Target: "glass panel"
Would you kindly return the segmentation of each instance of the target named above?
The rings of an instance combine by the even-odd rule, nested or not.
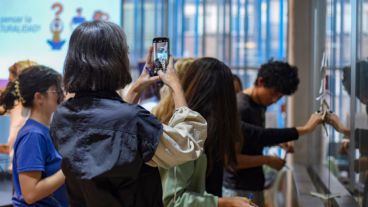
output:
[[[363,44],[367,44],[367,34],[368,0],[357,1],[358,14],[357,19],[357,55],[355,67],[352,67],[351,74],[354,74],[354,68],[356,78],[354,83],[352,79],[351,94],[355,91],[355,101],[356,105],[355,109],[356,109],[354,116],[352,116],[355,120],[353,136],[355,140],[355,152],[354,167],[356,175],[355,180],[356,181],[357,197],[363,204],[363,206],[368,206],[368,61],[367,56],[368,46]]]
[[[202,53],[203,22],[204,16],[203,9],[203,5],[202,1],[198,0],[186,0],[184,7],[184,19],[185,29],[183,33],[184,39],[183,54],[180,56],[189,57],[196,57],[203,56]],[[172,14],[175,16],[178,14]],[[175,37],[175,32],[174,35]]]
[[[158,11],[154,8],[160,5],[158,4],[156,5],[154,0],[145,0],[144,3],[144,10],[143,15],[144,21],[143,28],[144,26],[143,40],[143,44],[144,52],[145,52],[147,47],[148,49],[152,44],[152,40],[155,36],[162,36],[158,34],[162,33],[159,31],[161,27],[158,24],[160,21],[156,23],[156,19],[160,19],[156,11]],[[151,18],[154,17],[156,18]]]
[[[130,60],[131,60],[135,61],[136,53],[137,49],[134,44],[135,40],[134,35],[135,37],[135,27],[136,21],[134,17],[135,17],[135,0],[126,0],[125,2],[124,0],[123,11],[123,27],[125,32],[127,36],[127,39],[130,50]]]
[[[230,66],[240,77],[243,81],[243,87],[252,86],[258,67],[271,58],[285,60],[286,50],[287,12],[288,0],[236,0],[232,1],[226,0],[146,0],[125,0],[123,8],[123,26],[126,32],[130,49],[131,64],[134,68],[138,68],[138,62],[143,60],[154,36],[169,36],[171,45],[170,49],[173,56],[177,58],[186,57],[200,57],[205,56],[216,57]],[[281,101],[269,109],[277,113],[278,121],[283,127],[284,119],[280,110],[285,100]],[[133,70],[133,74],[138,75],[137,70]]]
[[[327,60],[326,83],[325,87],[328,93],[326,99],[329,105],[330,109],[338,118],[341,124],[347,128],[350,124],[350,97],[347,89],[343,86],[344,71],[344,67],[351,65],[351,17],[351,7],[350,0],[326,0],[326,22],[325,45],[325,53]],[[347,145],[343,144],[343,139],[347,136],[335,130],[331,127],[327,125],[327,133],[321,133],[325,137],[324,146],[324,162],[332,174],[336,177],[340,179],[341,183],[345,184],[348,189],[349,187],[349,168],[348,149]]]
[[[329,143],[329,155],[337,166],[334,172],[339,179],[345,184],[361,206],[368,206],[368,181],[367,177],[368,171],[368,111],[367,107],[368,101],[368,63],[367,59],[368,55],[368,0],[359,0],[355,1],[341,0],[327,0],[326,33],[326,51],[328,55],[329,62],[328,79],[328,87],[330,94],[329,98],[331,108],[338,117],[345,128],[344,133],[339,133],[334,130]],[[343,142],[349,144],[342,144],[342,137],[347,139]],[[331,167],[331,159],[329,159],[329,167]],[[339,148],[346,152],[342,154]],[[350,157],[351,163],[348,159],[349,155]]]
[[[205,44],[206,46],[204,55],[210,57],[218,57],[220,46],[219,44],[213,44],[217,42],[218,42],[219,36],[219,29],[220,31],[219,24],[220,18],[220,13],[218,5],[218,1],[214,0],[210,0],[206,1],[206,9],[204,10],[205,14],[204,16],[205,20]]]
[[[155,36],[169,36],[171,43],[171,52],[176,58],[185,57],[194,57],[209,56],[218,58],[234,68],[255,68],[266,61],[271,58],[280,59],[285,59],[286,51],[287,7],[287,0],[236,0],[232,1],[224,0],[170,0],[166,1],[160,0],[127,0],[123,2],[123,26],[127,34],[131,55],[132,65],[135,66],[139,60],[143,59],[146,53],[146,49],[151,43],[151,39]]]

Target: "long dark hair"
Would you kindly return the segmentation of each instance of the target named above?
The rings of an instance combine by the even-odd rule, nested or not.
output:
[[[211,171],[213,166],[216,161],[219,161],[223,163],[225,167],[233,168],[237,165],[236,156],[236,150],[235,145],[238,140],[242,140],[242,135],[240,129],[239,117],[237,109],[237,105],[232,73],[230,68],[222,62],[214,58],[201,58],[193,62],[184,77],[182,83],[189,108],[200,113],[207,120],[208,126],[208,136],[205,143],[205,149],[208,159],[208,167],[207,174]]]
[[[52,86],[55,86],[58,93],[59,101],[58,99],[59,104],[63,98],[63,94],[61,86],[61,75],[54,70],[45,66],[39,65],[35,65],[37,66],[32,66],[22,71],[18,78],[14,81],[7,84],[5,91],[1,93],[0,100],[0,105],[5,109],[4,113],[12,109],[15,105],[16,101],[20,101],[23,106],[31,108],[33,105],[33,99],[36,92],[44,93],[47,95],[46,91]]]
[[[86,22],[78,26],[71,35],[68,52],[64,65],[64,87],[67,92],[93,91],[110,90],[117,90],[122,88],[132,81],[129,69],[128,48],[125,32],[117,25],[111,22],[99,21],[94,21],[92,22]]]

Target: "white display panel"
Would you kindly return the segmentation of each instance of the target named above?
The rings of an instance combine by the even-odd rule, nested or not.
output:
[[[53,68],[62,73],[62,71],[71,33],[81,22],[100,18],[116,23],[120,25],[121,15],[121,0],[63,0],[59,1],[49,0],[0,0],[0,79],[4,80],[8,78],[8,68],[17,61],[29,59]]]

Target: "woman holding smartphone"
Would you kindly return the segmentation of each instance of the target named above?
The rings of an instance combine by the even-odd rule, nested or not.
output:
[[[66,177],[66,183],[71,206],[129,206],[163,206],[161,181],[157,167],[169,168],[197,158],[202,154],[202,147],[206,137],[207,124],[204,118],[198,113],[188,108],[182,89],[175,72],[171,57],[165,73],[159,71],[158,76],[150,77],[147,70],[152,67],[152,47],[147,57],[145,69],[130,89],[123,101],[115,91],[124,87],[131,82],[131,76],[129,70],[128,47],[125,34],[119,26],[109,22],[95,21],[84,23],[77,27],[72,34],[64,68],[64,85],[66,92],[75,93],[75,97],[67,100],[55,112],[51,126],[51,133],[59,145],[59,150],[63,157],[62,169]],[[146,110],[136,104],[141,93],[147,86],[161,79],[172,90],[176,109],[169,124],[165,126]]]
[[[220,61],[213,58],[200,58],[191,63],[182,79],[182,84],[189,107],[197,111],[207,120],[208,126],[208,136],[204,145],[205,153],[197,160],[188,162],[173,168],[167,169],[160,169],[161,178],[164,191],[163,198],[165,206],[185,207],[196,206],[231,207],[246,207],[251,206],[246,198],[239,197],[221,198],[223,172],[224,168],[235,169],[237,163],[236,156],[236,141],[241,140],[241,133],[232,74],[230,68]],[[160,121],[165,121],[163,114],[159,111],[163,111],[159,108],[167,104],[162,101],[157,107],[158,117],[164,118]]]

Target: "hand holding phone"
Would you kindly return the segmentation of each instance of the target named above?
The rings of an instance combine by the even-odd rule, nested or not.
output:
[[[171,57],[169,58],[169,62],[168,64],[165,72],[162,70],[158,70],[158,75],[163,82],[171,88],[173,89],[175,87],[180,86],[181,89],[181,85],[178,77],[174,68],[173,58]]]
[[[149,86],[155,83],[160,80],[159,76],[153,76],[151,68],[152,68],[152,61],[153,47],[150,47],[146,58],[146,63],[143,70],[138,78],[129,89],[127,93],[124,96],[124,100],[129,103],[135,104],[138,103],[141,93]]]
[[[161,80],[170,88],[172,93],[171,94],[175,104],[176,109],[187,105],[183,90],[181,86],[181,84],[174,68],[173,57],[170,57],[166,73],[161,70],[158,71],[158,74]]]
[[[277,156],[267,156],[268,160],[267,165],[272,168],[276,170],[281,170],[284,165],[285,165],[286,161],[282,159]]]

